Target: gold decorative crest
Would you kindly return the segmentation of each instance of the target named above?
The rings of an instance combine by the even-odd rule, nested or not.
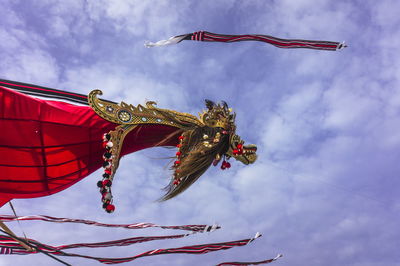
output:
[[[170,110],[156,108],[156,103],[152,101],[148,101],[145,106],[140,105],[136,106],[122,102],[118,104],[102,100],[97,97],[97,95],[102,95],[102,91],[98,90],[94,90],[89,93],[88,100],[89,104],[94,111],[100,116],[108,121],[124,125],[154,124],[161,124],[180,128],[180,125],[177,124],[165,115],[165,113],[173,117],[178,121],[194,123],[200,126],[205,126],[197,117],[187,113],[182,113]]]
[[[235,114],[232,109],[227,107],[226,102],[222,105],[216,104],[212,101],[206,100],[206,105],[207,103],[208,110],[203,111],[203,113],[199,113],[200,121],[205,125],[211,127],[218,127],[227,130],[231,131],[235,131]]]

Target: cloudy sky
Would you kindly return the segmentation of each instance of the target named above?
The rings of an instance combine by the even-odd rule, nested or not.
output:
[[[285,254],[275,265],[400,265],[399,201],[400,141],[400,62],[398,52],[400,44],[400,2],[395,0],[371,1],[286,0],[250,1],[176,1],[76,0],[72,1],[34,0],[1,0],[0,5],[0,78],[36,84],[85,94],[96,88],[102,89],[107,99],[137,104],[149,100],[157,101],[160,107],[197,114],[203,107],[203,99],[226,100],[237,113],[238,133],[249,143],[258,144],[259,158],[255,165],[245,166],[235,163],[228,171],[212,168],[185,193],[165,203],[156,203],[169,179],[168,161],[160,159],[174,153],[170,150],[156,149],[143,151],[123,157],[112,189],[118,210],[109,216],[100,207],[96,183],[101,173],[97,172],[67,190],[49,197],[12,201],[19,215],[42,214],[61,217],[81,218],[117,223],[150,222],[161,224],[220,224],[222,229],[211,234],[197,235],[185,239],[147,243],[129,247],[78,251],[87,254],[115,257],[129,256],[151,249],[233,240],[251,237],[259,230],[264,236],[248,246],[204,255],[167,255],[138,259],[133,265],[209,265],[225,261],[247,261],[271,258],[280,253]],[[175,46],[146,49],[142,44],[147,40],[154,41],[199,30],[230,34],[255,33],[274,35],[278,37],[346,41],[350,48],[336,52],[294,49],[279,49],[262,43],[246,42],[231,44],[184,42]],[[101,241],[140,235],[162,235],[170,232],[155,230],[135,231],[87,228],[81,225],[49,224],[23,222],[9,225],[16,232],[49,244]],[[43,255],[1,256],[0,265],[54,265],[54,261]],[[76,265],[98,265],[97,262],[65,258],[70,263]],[[5,204],[0,214],[12,214],[9,206]]]

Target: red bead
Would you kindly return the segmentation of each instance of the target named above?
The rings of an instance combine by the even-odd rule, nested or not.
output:
[[[243,146],[243,144],[238,144],[237,147],[239,149],[241,149]]]
[[[181,148],[182,146],[182,144],[180,144],[176,145],[177,148]]]
[[[177,153],[176,151],[176,156],[178,156],[178,158],[181,154],[181,152],[179,150]]]
[[[229,169],[231,166],[232,165],[228,162],[226,162],[225,167]]]
[[[178,185],[180,182],[180,180],[179,179],[175,179],[173,182],[174,185]]]
[[[234,149],[233,151],[233,155],[238,155],[238,151],[239,153],[238,149]]]
[[[183,140],[184,139],[184,135],[183,137],[182,135],[178,137],[179,140]]]
[[[226,169],[226,167],[224,163],[221,164],[221,169],[224,170]]]
[[[182,162],[178,161],[175,161],[174,164],[176,165],[178,165]]]
[[[116,207],[112,204],[110,204],[106,206],[106,210],[109,214],[110,213],[114,212],[115,208]]]
[[[109,175],[111,175],[111,169],[105,169],[105,171],[104,172]]]
[[[106,179],[102,181],[102,185],[105,186],[110,187],[112,185],[112,181],[108,179]]]
[[[107,146],[108,141],[104,141],[102,144],[103,148],[106,148]]]

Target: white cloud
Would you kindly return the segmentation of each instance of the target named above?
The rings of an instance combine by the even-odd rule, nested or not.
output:
[[[325,93],[324,98],[328,111],[324,125],[329,128],[335,128],[341,130],[351,129],[356,130],[361,126],[368,125],[370,119],[375,117],[381,106],[379,102],[373,98],[366,95],[358,95],[350,90],[348,90],[348,80],[345,80],[334,85],[330,90]],[[369,89],[365,85],[363,89]]]
[[[39,50],[29,51],[25,51],[14,56],[6,57],[0,66],[3,68],[3,75],[9,79],[19,80],[23,75],[23,81],[28,82],[34,82],[38,80],[42,81],[43,83],[54,84],[58,79],[58,68],[56,63],[54,59],[49,55],[47,53]]]
[[[74,37],[79,39],[79,35],[86,36],[90,35],[92,32],[93,22],[90,18],[90,13],[88,13],[87,3],[81,0],[75,1],[59,1],[47,0],[45,1],[33,1],[32,4],[33,8],[41,10],[46,15],[39,18],[44,21],[44,30],[43,34],[51,38],[64,38],[66,42],[72,42]]]
[[[159,37],[166,33],[173,34],[173,32],[180,29],[178,22],[183,13],[181,12],[188,7],[188,1],[180,1],[179,4],[174,4],[167,1],[158,1],[156,6],[154,3],[139,1],[125,1],[117,0],[88,2],[84,1],[62,2],[49,0],[35,2],[35,7],[45,9],[48,14],[47,20],[50,27],[50,34],[56,37],[71,37],[71,33],[78,35],[88,35],[93,33],[93,27],[100,25],[104,25],[111,26],[115,29],[117,34],[129,34],[133,36],[141,36],[146,35],[150,37]]]
[[[62,87],[71,88],[79,88],[86,93],[93,89],[99,89],[103,90],[105,98],[119,102],[122,100],[133,105],[142,104],[149,100],[155,101],[159,104],[160,108],[174,108],[174,106],[184,106],[188,95],[184,89],[180,85],[173,82],[164,82],[158,81],[148,75],[139,73],[134,73],[118,66],[110,66],[106,64],[100,64],[89,67],[84,67],[71,69],[66,71],[65,80]]]
[[[388,0],[390,1],[384,1],[376,5],[371,11],[372,15],[374,18],[373,22],[382,27],[394,27],[400,23],[400,21],[396,11],[400,6],[398,2],[399,1],[392,0]]]
[[[17,28],[12,28],[4,29],[0,29],[0,35],[5,42],[1,45],[3,49],[0,52],[2,59],[0,63],[0,69],[4,78],[28,82],[33,82],[40,81],[44,84],[51,84],[57,81],[59,73],[58,65],[54,58],[44,49],[43,40],[42,38],[34,33],[29,33]]]
[[[320,126],[323,119],[323,110],[320,106],[320,101],[322,92],[320,91],[321,84],[308,84],[303,88],[296,88],[296,92],[294,92],[290,95],[284,96],[272,113],[266,113],[264,119],[267,123],[264,123],[262,140],[264,144],[264,148],[268,151],[269,156],[277,156],[288,155],[292,156],[304,149],[304,146],[318,133],[316,129]]]

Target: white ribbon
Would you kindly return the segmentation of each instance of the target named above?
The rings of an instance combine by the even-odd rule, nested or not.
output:
[[[176,36],[172,37],[167,40],[161,40],[154,43],[155,42],[146,41],[144,45],[147,48],[149,48],[157,46],[163,46],[176,44],[183,40],[186,36],[187,35],[182,35],[180,36]]]

